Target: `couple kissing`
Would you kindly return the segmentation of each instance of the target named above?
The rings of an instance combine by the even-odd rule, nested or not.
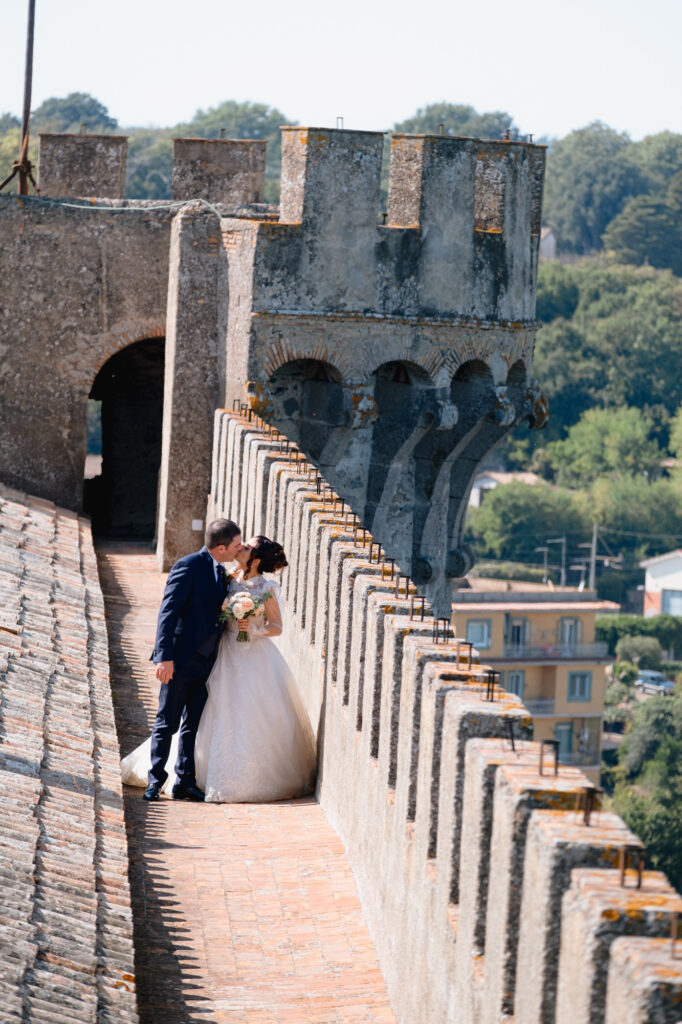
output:
[[[207,526],[203,548],[178,560],[170,570],[158,618],[156,640],[152,657],[160,685],[158,709],[150,738],[121,760],[122,782],[143,788],[146,801],[158,800],[162,792],[170,792],[173,799],[216,802],[265,802],[299,796],[312,791],[315,773],[315,739],[292,672],[273,639],[283,633],[284,611],[280,586],[274,575],[288,566],[282,545],[261,535],[243,544],[240,528],[230,520],[220,518]]]

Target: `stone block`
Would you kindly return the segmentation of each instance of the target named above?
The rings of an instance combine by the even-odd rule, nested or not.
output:
[[[603,1024],[678,1024],[682,1018],[682,959],[678,954],[674,958],[670,939],[637,938],[617,938],[612,945],[608,977],[606,1015]]]
[[[587,825],[582,811],[558,813],[540,809],[533,813],[528,827],[518,937],[517,975],[514,1005],[515,1020],[521,1024],[555,1024],[559,955],[563,923],[561,900],[571,882],[571,871],[578,867],[616,867],[620,849],[627,846],[643,849],[637,838],[614,813],[593,812]]]
[[[519,930],[524,881],[524,865],[528,827],[532,812],[539,809],[568,810],[574,806],[576,798],[587,784],[585,778],[577,769],[563,768],[558,775],[539,773],[537,766],[503,765],[498,768],[495,781],[493,828],[492,833],[485,938],[485,954],[482,987],[481,1024],[497,1024],[501,1015],[513,1013],[519,943]]]
[[[39,185],[42,195],[49,197],[101,197],[109,199],[121,199],[124,193],[127,151],[127,137],[105,134],[40,133],[39,162]]]
[[[611,946],[618,938],[626,936],[670,937],[672,915],[682,910],[680,898],[661,872],[643,871],[640,888],[636,888],[632,873],[628,872],[622,886],[618,871],[580,868],[572,872],[571,883],[562,900],[561,913],[561,942],[559,959],[556,1024],[600,1024],[605,1020],[607,984]]]
[[[174,142],[172,180],[172,196],[174,200],[189,200],[201,198],[213,203],[224,204],[234,209],[244,205],[263,202],[266,150],[266,142],[262,140],[175,138]]]

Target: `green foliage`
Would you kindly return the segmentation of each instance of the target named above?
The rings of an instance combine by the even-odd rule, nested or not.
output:
[[[127,168],[127,178],[125,193],[126,197],[142,199],[170,199],[173,155],[173,132],[169,129],[131,129],[129,134]]]
[[[87,93],[74,92],[62,98],[52,97],[47,99],[31,113],[31,130],[39,132],[79,132],[83,123],[87,124],[87,131],[91,133],[114,132],[118,129],[118,121],[111,117],[106,107],[99,101]]]
[[[556,260],[542,265],[538,280],[537,289],[536,312],[537,317],[546,323],[550,322],[558,318],[571,319],[577,308],[580,294],[578,281],[571,267],[564,266]]]
[[[533,370],[550,400],[551,411],[549,427],[545,435],[548,441],[558,438],[588,409],[595,407],[624,406],[636,407],[652,420],[654,435],[661,444],[667,443],[667,424],[682,402],[682,283],[668,272],[653,269],[610,265],[603,260],[584,260],[570,268],[568,279],[578,287],[579,301],[571,320],[559,316],[538,333]],[[550,266],[540,267],[539,289],[552,291],[559,273]]]
[[[9,112],[6,112],[0,115],[0,135],[5,133],[12,129],[20,129],[21,125],[20,119]]]
[[[554,442],[550,447],[550,458],[557,472],[559,483],[568,486],[584,486],[600,477],[627,473],[645,476],[656,467],[661,455],[658,444],[649,437],[653,423],[638,410],[623,406],[618,408],[592,408],[583,413],[578,423],[569,428],[566,440]]]
[[[621,211],[608,225],[603,236],[604,247],[620,262],[640,265],[646,263],[659,268],[670,268],[677,275],[682,275],[682,224],[674,201],[669,201],[666,195],[642,195],[629,200]]]
[[[669,550],[677,546],[680,529],[679,497],[674,486],[666,479],[655,480],[649,483],[641,477],[622,475],[612,479],[602,478],[595,481],[585,499],[588,515],[603,528],[603,533],[612,544],[616,544],[621,554],[627,557],[629,565],[651,555]]]
[[[616,644],[616,655],[618,659],[631,662],[641,669],[654,670],[658,669],[661,663],[662,653],[660,642],[653,636],[633,636],[623,636]]]
[[[628,151],[630,157],[646,175],[653,188],[664,190],[669,186],[672,178],[682,170],[682,134],[677,134],[666,130],[657,134],[648,136],[636,143],[632,143]]]
[[[637,676],[638,672],[637,666],[633,662],[625,660],[620,660],[613,665],[613,677],[619,684],[627,686],[633,683]]]
[[[573,132],[554,144],[548,158],[545,191],[545,219],[556,230],[559,246],[562,251],[581,254],[599,250],[605,228],[621,210],[628,198],[648,191],[649,183],[646,174],[631,156],[629,138],[600,122],[596,122]]]
[[[507,485],[495,488],[478,508],[470,508],[468,516],[468,524],[472,540],[481,555],[523,561],[536,561],[538,557],[533,550],[549,538],[565,534],[573,541],[586,540],[589,532],[589,521],[570,492],[543,484],[529,485],[518,482],[513,482]]]
[[[663,649],[682,652],[682,616],[665,615],[647,617],[632,615],[597,615],[596,620],[596,639],[608,643],[609,654],[614,654],[618,640],[622,637],[631,636],[655,636]]]
[[[472,107],[468,105],[443,102],[431,104],[417,110],[413,116],[395,124],[393,130],[397,132],[424,134],[434,134],[441,123],[444,127],[444,133],[448,135],[490,139],[501,139],[505,130],[510,130],[514,139],[518,136],[518,130],[509,114],[503,111],[497,111],[480,114]]]
[[[543,569],[536,566],[516,562],[504,561],[490,561],[482,560],[477,562],[472,571],[472,576],[493,579],[520,580],[542,584],[544,575]],[[549,571],[548,576],[553,582],[557,582],[557,573]]]

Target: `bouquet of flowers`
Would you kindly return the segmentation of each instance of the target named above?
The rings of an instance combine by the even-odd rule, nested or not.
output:
[[[266,600],[272,596],[268,591],[259,597],[252,596],[247,590],[238,592],[230,597],[225,598],[219,618],[221,622],[239,621],[254,615],[263,615],[263,606]],[[237,641],[246,643],[250,640],[248,632],[240,629],[237,635]]]

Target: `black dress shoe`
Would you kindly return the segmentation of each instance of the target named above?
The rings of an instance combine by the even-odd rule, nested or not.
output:
[[[160,796],[160,788],[161,788],[159,784],[154,783],[149,785],[148,786],[144,793],[143,798],[148,801],[154,801],[159,800]]]
[[[190,785],[175,784],[172,789],[172,798],[176,800],[185,799],[197,802],[203,802],[205,799],[204,793],[194,784]]]

